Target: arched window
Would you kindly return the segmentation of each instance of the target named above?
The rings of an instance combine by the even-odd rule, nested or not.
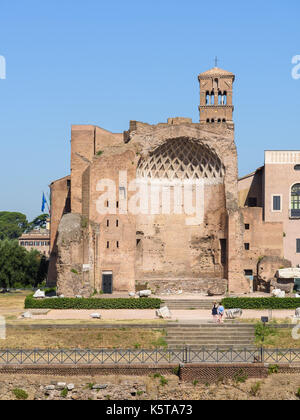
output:
[[[300,183],[293,185],[293,187],[291,189],[291,217],[296,218],[300,218]]]
[[[210,123],[209,117],[206,121],[208,123]]]
[[[223,119],[222,122],[225,123],[226,121],[226,119]]]
[[[223,96],[223,102],[222,100],[223,104],[223,105],[227,105],[227,93],[228,92],[224,91]]]
[[[210,104],[213,105],[214,105],[214,91],[212,91],[211,94],[211,100]]]
[[[221,119],[219,118],[217,122],[220,123],[221,123]]]
[[[209,105],[210,103],[210,94],[208,90],[206,93],[206,105]]]
[[[222,105],[222,102],[223,100],[221,91],[219,91],[218,96],[218,105]]]
[[[216,121],[213,119],[211,119],[211,123],[214,123]]]

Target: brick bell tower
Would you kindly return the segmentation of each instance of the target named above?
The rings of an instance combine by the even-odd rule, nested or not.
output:
[[[234,109],[233,102],[233,83],[235,79],[235,75],[232,73],[221,69],[217,67],[215,67],[203,73],[199,74],[198,78],[200,85],[200,104],[199,108],[200,116],[200,123],[209,124],[220,124],[228,122],[232,123],[233,119],[233,113]]]

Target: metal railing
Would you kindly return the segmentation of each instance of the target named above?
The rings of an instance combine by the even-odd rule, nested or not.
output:
[[[248,348],[241,349],[233,348],[216,348],[210,349],[205,347],[197,349],[188,347],[182,349],[128,350],[113,349],[83,350],[79,349],[69,350],[0,350],[0,366],[15,365],[101,365],[155,364],[206,363],[270,363],[274,364],[279,363],[300,363],[300,349],[282,349]]]

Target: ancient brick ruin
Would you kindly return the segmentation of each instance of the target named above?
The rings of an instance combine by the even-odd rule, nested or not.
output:
[[[246,293],[250,291],[250,284],[244,272],[248,268],[255,269],[259,255],[269,255],[268,241],[260,238],[259,248],[252,254],[245,251],[245,226],[244,213],[250,209],[240,209],[238,202],[238,181],[237,152],[234,137],[233,108],[232,95],[235,76],[229,72],[215,68],[199,75],[200,91],[200,123],[194,123],[189,118],[170,118],[167,122],[153,125],[131,120],[128,132],[115,134],[93,125],[72,127],[71,156],[71,175],[51,184],[52,207],[51,212],[51,259],[48,283],[58,285],[59,292],[66,296],[89,295],[94,291],[115,292],[129,292],[143,286],[158,292],[182,290],[186,292],[206,293],[208,289],[215,288],[219,294],[227,292]],[[201,193],[200,213],[198,218],[181,211],[185,205],[174,192],[182,191],[183,185],[191,185],[192,194],[197,187]],[[134,181],[139,189],[146,185],[153,190],[160,188],[157,196],[161,199],[158,203],[140,198],[140,212],[130,212],[129,208],[137,199],[137,190],[132,187]],[[273,233],[275,254],[282,257],[282,227],[278,222]],[[250,214],[260,233],[266,228],[260,215],[254,219]],[[115,192],[109,190],[110,183],[116,185]],[[169,198],[168,202],[163,198],[164,190]]]

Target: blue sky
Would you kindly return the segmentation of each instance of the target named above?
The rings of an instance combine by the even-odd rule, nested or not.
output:
[[[50,182],[69,173],[70,159],[70,128],[72,124],[96,124],[114,132],[122,132],[128,128],[130,119],[154,123],[165,121],[168,117],[181,116],[190,117],[198,123],[199,87],[196,75],[214,66],[214,56],[219,56],[221,67],[236,74],[234,98],[235,109],[236,139],[238,150],[240,176],[250,172],[263,163],[264,149],[300,149],[299,137],[300,80],[291,78],[292,57],[300,53],[300,0],[273,0],[244,2],[233,0],[208,2],[200,0],[139,0],[84,0],[44,0],[0,0],[0,55],[5,57],[7,64],[7,79],[0,81],[0,139],[1,143],[0,164],[0,210],[22,211],[31,219],[40,213],[42,190],[46,191]]]

